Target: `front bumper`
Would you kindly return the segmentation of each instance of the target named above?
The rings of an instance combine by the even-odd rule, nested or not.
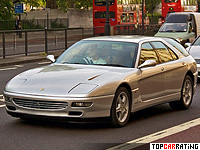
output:
[[[29,95],[13,93],[4,91],[3,94],[5,98],[5,102],[7,113],[15,117],[23,117],[23,115],[27,117],[30,116],[47,117],[74,118],[83,118],[81,119],[88,118],[94,118],[109,117],[110,115],[110,111],[114,95],[103,96],[95,97],[88,97],[81,98],[77,97],[61,97],[45,96]],[[19,105],[14,102],[14,98],[26,100],[31,100],[45,102],[50,102],[54,101],[59,102],[65,102],[69,104],[64,108],[55,109],[41,108],[34,108]],[[92,105],[89,107],[72,107],[72,102],[92,102]]]

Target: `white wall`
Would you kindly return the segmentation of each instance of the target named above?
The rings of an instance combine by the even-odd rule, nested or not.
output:
[[[93,27],[93,17],[92,10],[86,10],[74,9],[70,9],[66,12],[68,13],[64,13],[60,10],[56,9],[47,9],[45,10],[34,11],[26,12],[27,13],[22,15],[22,19],[30,20],[35,19],[47,19],[47,13],[49,19],[57,19],[68,18],[69,22],[69,27],[72,28],[81,27],[88,28]]]

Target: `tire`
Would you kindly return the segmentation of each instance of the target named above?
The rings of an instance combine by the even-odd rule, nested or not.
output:
[[[177,110],[177,109],[180,110],[180,109],[184,110],[189,108],[192,102],[193,96],[193,86],[194,84],[190,76],[188,75],[186,75],[182,86],[181,95],[181,99],[178,101],[170,102],[169,104],[171,108]]]
[[[121,87],[116,91],[115,95],[111,109],[111,113],[110,120],[111,126],[116,127],[122,127],[126,125],[129,119],[131,110],[131,104],[130,95],[128,91],[125,87]]]

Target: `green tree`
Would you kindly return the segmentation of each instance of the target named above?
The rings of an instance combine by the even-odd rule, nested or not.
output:
[[[67,9],[70,8],[85,8],[89,9],[87,8],[92,7],[93,3],[93,0],[56,0],[57,4],[59,9],[63,10],[65,13]]]
[[[0,0],[0,19],[5,19],[3,20],[10,19],[11,19],[13,14],[14,8],[14,6],[11,0]]]
[[[21,0],[21,2],[25,2],[23,3],[28,4],[34,7],[45,6],[46,5],[46,1],[44,0]]]
[[[91,8],[93,4],[93,0],[75,0],[75,4],[76,8],[87,8],[87,10],[90,6]]]
[[[152,13],[152,9],[153,11],[155,9],[157,5],[161,3],[161,0],[146,0],[145,2],[145,6],[146,10],[150,13]]]

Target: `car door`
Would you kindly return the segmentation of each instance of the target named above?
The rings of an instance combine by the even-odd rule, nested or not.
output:
[[[151,44],[148,41],[147,43],[143,43],[141,46],[141,49],[139,61],[139,66],[147,60],[155,60],[157,63],[157,65],[152,67],[148,67],[142,68],[140,70],[141,76],[140,74],[140,79],[138,80],[138,84],[141,100],[144,101],[151,100],[163,96],[165,88],[165,79],[162,65],[160,65],[160,60],[159,60],[157,55]]]
[[[179,60],[177,55],[173,52],[173,50],[168,47],[163,43],[158,41],[159,42],[151,42],[151,43],[155,49],[161,61],[162,65],[164,69],[163,72],[165,76],[165,90],[164,95],[171,95],[180,92],[180,88],[181,88],[184,76],[183,74],[185,74],[184,67],[185,65],[183,61]],[[172,97],[175,98],[177,97]]]

